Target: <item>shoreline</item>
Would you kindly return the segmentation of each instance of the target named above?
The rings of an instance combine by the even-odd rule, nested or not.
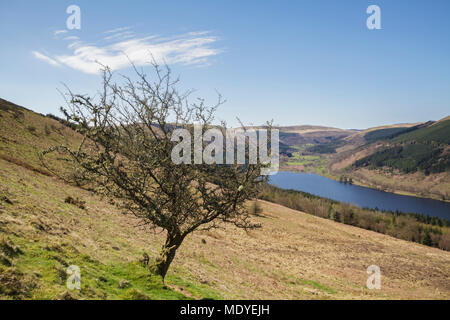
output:
[[[413,197],[421,199],[428,199],[435,200],[443,202],[450,203],[450,199],[446,200],[441,199],[435,196],[422,196],[411,192],[399,190],[393,191],[386,191],[382,190],[370,185],[363,183],[352,176],[353,180],[352,184],[358,186],[368,188],[373,190],[400,195]],[[286,166],[280,167],[279,171],[291,172],[298,173],[309,173],[318,175],[335,181],[339,181],[339,177],[328,173],[327,174],[323,174],[316,171],[310,172],[312,171],[304,171],[291,169]]]

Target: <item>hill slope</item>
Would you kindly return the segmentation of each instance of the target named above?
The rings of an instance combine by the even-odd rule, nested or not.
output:
[[[450,119],[446,118],[434,123],[430,122],[415,126],[396,132],[381,132],[382,130],[375,131],[369,138],[369,144],[359,148],[347,157],[353,159],[352,164],[347,161],[347,165],[352,165],[350,173],[358,181],[384,190],[436,198],[440,200],[450,200]],[[376,136],[380,137],[371,143],[370,139]],[[346,163],[345,157],[342,163]]]
[[[450,298],[450,253],[312,216],[277,205],[264,202],[262,215],[254,218],[263,225],[263,229],[246,232],[229,226],[213,231],[196,233],[188,237],[180,249],[167,279],[167,287],[151,276],[140,261],[143,251],[155,258],[164,238],[163,234],[148,233],[133,217],[124,215],[115,207],[90,192],[68,185],[52,176],[41,167],[35,151],[47,147],[64,138],[73,142],[77,141],[77,135],[54,121],[26,110],[20,110],[23,114],[18,120],[14,110],[0,109],[0,299],[34,298],[53,299],[57,298],[108,299],[189,299],[202,298],[253,299],[326,299],[359,298],[365,299]],[[65,286],[66,269],[71,264],[81,268],[81,291],[68,291]],[[374,264],[380,266],[382,274],[382,290],[366,289],[367,267]],[[50,125],[60,128],[55,132]]]
[[[422,127],[415,127],[395,133],[390,131],[387,135],[378,134],[385,142],[380,150],[355,162],[354,166],[359,167],[368,166],[373,168],[386,167],[399,170],[404,173],[422,171],[427,174],[450,171],[450,120],[445,120]]]
[[[296,170],[318,173],[338,180],[343,176],[347,178],[351,177],[355,183],[385,191],[418,196],[434,198],[440,200],[450,200],[450,116],[435,122],[431,121],[422,123],[401,124],[377,127],[359,131],[353,130],[347,130],[343,136],[330,136],[328,140],[313,139],[306,142],[299,138],[295,140],[285,139],[285,149],[290,150],[289,154],[281,158],[281,168],[285,170]]]

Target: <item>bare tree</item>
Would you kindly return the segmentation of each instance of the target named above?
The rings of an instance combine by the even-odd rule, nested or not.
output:
[[[178,89],[178,79],[173,80],[169,67],[162,68],[154,64],[152,80],[142,71],[133,66],[136,74],[133,78],[122,76],[119,84],[109,68],[103,69],[103,85],[101,91],[94,97],[72,93],[69,89],[65,95],[68,106],[62,109],[68,120],[76,125],[78,131],[84,138],[80,145],[73,149],[70,145],[57,146],[43,153],[43,157],[50,152],[63,153],[70,156],[76,166],[76,174],[70,175],[70,181],[86,185],[109,197],[128,212],[141,219],[142,223],[155,229],[159,227],[166,231],[167,237],[153,270],[164,279],[177,250],[187,235],[197,230],[211,229],[220,226],[220,222],[232,223],[237,227],[246,229],[260,227],[251,222],[249,214],[244,205],[245,201],[257,197],[258,187],[265,179],[260,176],[261,163],[240,165],[174,164],[171,157],[173,147],[172,134],[175,129],[184,128],[192,132],[194,123],[200,123],[204,130],[212,127],[216,108],[224,102],[220,96],[217,103],[208,107],[202,98],[191,103],[187,100],[191,92],[181,93]],[[223,123],[216,127],[223,131],[227,128]]]

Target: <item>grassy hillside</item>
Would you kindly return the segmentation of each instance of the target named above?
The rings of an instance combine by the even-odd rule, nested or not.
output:
[[[215,299],[327,299],[360,298],[365,299],[450,298],[450,253],[316,217],[263,201],[263,212],[254,219],[263,225],[263,229],[247,232],[230,226],[207,232],[198,232],[188,237],[178,253],[165,285],[156,277],[152,276],[140,261],[145,251],[152,259],[156,256],[164,239],[164,234],[147,232],[135,218],[121,213],[118,209],[96,195],[65,183],[54,177],[41,166],[37,154],[38,150],[63,142],[74,143],[80,139],[74,132],[53,120],[1,101],[0,117],[0,299]],[[68,265],[78,265],[81,270],[82,291],[70,291],[65,287]],[[366,289],[367,267],[373,264],[379,265],[382,271],[382,290]],[[64,159],[54,159],[55,163],[64,166]]]
[[[2,250],[8,252],[7,247],[16,247],[18,253],[6,256],[10,263],[1,265],[0,294],[1,298],[28,298],[139,299],[192,298],[271,299],[408,298],[450,298],[450,254],[446,252],[308,215],[276,205],[264,202],[262,216],[257,218],[264,228],[246,233],[231,227],[220,230],[197,233],[187,239],[176,258],[165,287],[138,262],[144,251],[154,258],[163,240],[163,235],[149,233],[142,229],[132,217],[124,216],[113,207],[87,192],[67,186],[56,180],[0,160],[1,186],[4,194],[12,204],[1,201],[0,206],[0,223],[3,239]],[[383,273],[383,290],[372,291],[365,288],[366,268],[373,263],[379,265]],[[65,287],[65,268],[73,264],[80,266],[82,274],[82,291],[68,291]],[[68,195],[79,198],[86,202],[86,211],[64,202]]]
[[[288,163],[297,162],[292,160],[299,160],[297,159],[289,159],[296,155],[299,156],[298,149],[304,146],[327,145],[348,136],[353,133],[351,130],[345,130],[334,128],[315,126],[292,126],[290,127],[277,127],[280,131],[280,153],[287,157],[283,160]]]
[[[343,176],[352,177],[353,181],[357,184],[389,192],[432,198],[440,200],[450,200],[450,116],[435,122],[395,124],[371,128],[364,130],[344,130],[333,128],[313,126],[280,127],[281,154],[280,163],[281,170],[317,173],[338,180]]]
[[[370,131],[365,134],[364,137],[367,143],[372,143],[381,140],[392,139],[395,137],[405,133],[413,131],[419,129],[419,126],[414,126],[412,127],[398,127],[379,129]]]
[[[313,215],[365,229],[374,231],[392,236],[401,239],[415,242],[449,251],[450,251],[450,220],[418,214],[386,211],[375,209],[365,209],[355,205],[340,202],[298,191],[281,189],[271,185],[264,185],[261,191],[260,198],[272,202],[288,207],[292,209],[306,212]]]
[[[445,120],[428,126],[414,130],[406,130],[406,133],[397,132],[396,134],[387,129],[390,133],[383,138],[389,141],[389,145],[374,153],[359,160],[353,164],[357,167],[367,167],[374,168],[387,167],[399,170],[405,173],[409,173],[417,171],[422,171],[426,174],[450,171],[450,154],[448,151],[450,144],[450,120]],[[374,133],[370,139],[382,136],[384,132],[372,131],[368,134]]]
[[[307,148],[305,155],[322,161],[313,161],[308,165],[316,170],[310,170],[332,178],[338,179],[344,175],[352,178],[355,183],[385,191],[444,200],[450,200],[450,116],[435,122],[404,124],[378,127],[360,131],[355,131],[348,136],[323,144],[316,144]],[[327,165],[323,169],[323,163]]]
[[[11,162],[15,162],[46,174],[51,174],[42,166],[38,153],[55,145],[67,144],[71,145],[75,145],[81,141],[81,136],[77,134],[69,128],[63,125],[57,121],[33,112],[4,100],[0,99],[0,157],[5,160]],[[54,157],[50,159],[57,169],[61,170],[69,164]]]
[[[447,118],[432,124],[426,127],[403,134],[395,138],[393,142],[406,143],[414,142],[421,143],[433,143],[450,145],[450,119]]]

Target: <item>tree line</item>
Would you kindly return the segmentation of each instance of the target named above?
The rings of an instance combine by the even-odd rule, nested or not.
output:
[[[416,143],[414,142],[390,147],[358,160],[354,163],[353,167],[368,167],[372,169],[376,168],[387,167],[393,168],[405,173],[413,173],[417,171],[422,171],[426,174],[444,172],[450,170],[450,157],[444,153],[444,147],[431,143]]]
[[[303,192],[292,190],[284,190],[268,184],[264,184],[261,191],[260,198],[267,201],[274,202],[292,209],[302,211],[323,218],[377,232],[385,234],[401,239],[415,242],[449,251],[450,251],[450,235],[449,233],[450,221],[436,217],[430,217],[422,214],[382,211],[375,209],[361,208],[357,206],[339,202],[325,198],[320,197]]]

